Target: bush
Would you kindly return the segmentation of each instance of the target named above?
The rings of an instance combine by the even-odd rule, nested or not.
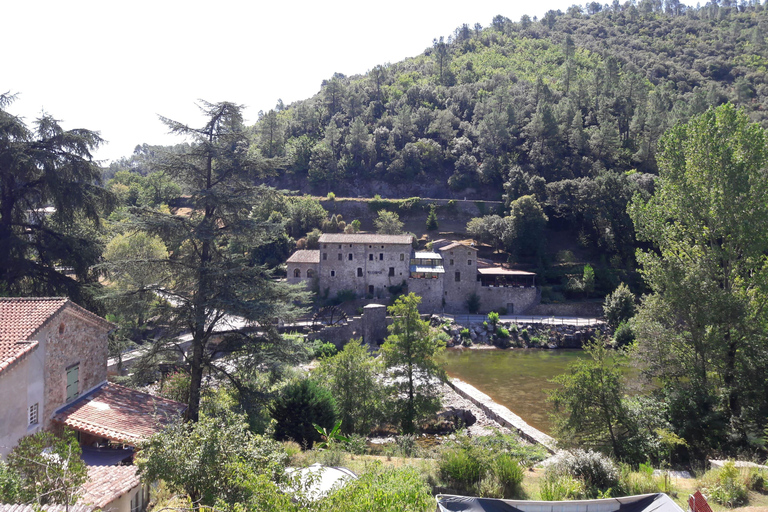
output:
[[[495,328],[499,321],[499,313],[493,311],[488,314],[488,322]]]
[[[441,477],[453,487],[457,491],[462,493],[471,494],[479,483],[482,470],[480,461],[473,450],[462,447],[456,447],[442,451],[438,463],[438,465]]]
[[[634,333],[629,323],[627,322],[621,322],[616,329],[614,333],[614,341],[617,347],[622,347],[627,346],[633,343],[635,339]]]
[[[623,465],[621,469],[620,483],[621,495],[634,495],[656,493],[663,492],[669,494],[675,491],[666,475],[660,476],[655,476],[653,468],[650,464],[640,464],[638,471],[632,471],[628,465]]]
[[[605,299],[603,307],[604,315],[609,326],[615,329],[623,322],[627,321],[635,315],[636,309],[634,296],[626,284],[622,283],[609,295]]]
[[[743,476],[735,465],[733,461],[729,461],[721,468],[713,469],[707,472],[699,482],[699,486],[708,498],[724,506],[732,508],[744,505],[748,502],[748,492],[745,480],[749,481],[749,476]]]
[[[184,371],[180,370],[170,374],[162,381],[159,395],[165,398],[177,401],[183,403],[189,403],[190,375]]]
[[[527,330],[528,329],[523,329],[520,334],[523,340],[527,342],[530,341],[530,336]]]
[[[331,357],[337,354],[338,350],[334,344],[329,342],[325,342],[322,340],[318,339],[313,342],[313,353],[315,358],[319,359],[327,357]]]
[[[320,435],[312,425],[316,424],[330,430],[335,424],[337,417],[335,401],[329,391],[320,387],[313,381],[309,379],[302,379],[285,386],[278,397],[269,408],[271,416],[276,421],[274,437],[279,441],[292,440],[308,448],[312,447],[314,443],[321,440]]]
[[[328,192],[326,199],[333,202],[336,198],[336,196],[334,192]]]
[[[497,336],[498,336],[503,339],[505,339],[509,338],[509,332],[506,328],[499,326],[496,331]]]
[[[488,444],[474,443],[467,438],[460,442],[443,450],[440,454],[438,465],[441,478],[456,492],[469,495],[476,495],[484,497],[505,498],[519,497],[522,493],[523,467],[516,456],[509,452],[500,450],[493,442]]]
[[[479,311],[480,307],[480,298],[476,293],[472,293],[467,297],[466,304],[467,309],[470,314],[475,314]]]
[[[460,332],[460,337],[463,339],[469,339],[470,337],[470,333],[468,328],[463,328]]]
[[[586,451],[578,449],[573,451],[563,451],[558,454],[547,469],[547,475],[567,475],[583,482],[586,495],[591,498],[603,495],[619,484],[619,472],[614,462],[604,455],[593,451]]]
[[[584,499],[586,495],[585,487],[583,481],[578,480],[567,474],[553,474],[547,473],[540,486],[540,499],[544,501],[555,501]]]

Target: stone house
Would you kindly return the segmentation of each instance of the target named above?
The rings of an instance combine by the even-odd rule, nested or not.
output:
[[[185,405],[107,382],[108,336],[114,325],[65,298],[0,298],[0,426],[0,459],[4,459],[22,437],[33,434],[42,429],[60,429],[65,425],[77,431],[86,464],[90,467],[117,467],[117,463],[131,465],[133,448],[138,441],[155,433],[182,414]],[[149,490],[135,479],[129,480],[113,474],[129,472],[125,469],[92,470],[93,479],[87,484],[101,489],[97,506],[106,510],[114,509],[103,497],[109,494],[115,501],[129,494],[128,506],[119,505],[113,512],[135,512],[143,509]],[[103,490],[116,478],[134,483],[131,489],[113,488],[112,492]]]
[[[320,294],[332,297],[342,292],[361,298],[387,298],[404,284],[408,290],[422,297],[421,313],[467,313],[467,298],[474,294],[478,296],[481,313],[504,308],[510,314],[521,314],[539,302],[540,296],[535,284],[535,273],[508,269],[479,260],[476,247],[458,242],[435,241],[432,251],[413,251],[411,235],[347,234],[322,234],[319,239],[320,250],[297,250],[287,261],[288,282],[303,283],[318,290]]]

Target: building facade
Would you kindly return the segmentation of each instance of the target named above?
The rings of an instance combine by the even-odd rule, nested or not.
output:
[[[521,314],[538,303],[540,296],[535,284],[535,273],[513,270],[478,262],[477,249],[473,246],[457,242],[435,242],[433,251],[414,251],[412,247],[413,238],[409,235],[347,234],[323,234],[319,239],[319,250],[298,250],[287,261],[287,275],[290,283],[304,283],[311,289],[315,289],[323,296],[332,297],[342,294],[356,298],[385,299],[398,290],[412,292],[422,297],[421,309],[422,313],[467,313],[467,299],[476,294],[481,312],[504,309],[510,314]]]

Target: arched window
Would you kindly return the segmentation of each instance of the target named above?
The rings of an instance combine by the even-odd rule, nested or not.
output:
[[[300,278],[301,271],[299,270],[301,269],[296,268],[295,270],[294,268],[293,277],[296,278]]]
[[[308,269],[307,272],[307,278],[313,278],[315,273],[314,272],[312,269]]]

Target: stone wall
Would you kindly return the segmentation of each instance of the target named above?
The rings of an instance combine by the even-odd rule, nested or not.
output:
[[[412,292],[422,298],[419,310],[422,313],[440,313],[443,309],[443,297],[445,297],[445,292],[443,286],[444,279],[427,279],[409,278],[407,282],[408,287],[407,291]]]
[[[28,412],[31,405],[37,403],[39,419],[42,420],[43,392],[42,365],[42,354],[39,347],[32,352],[26,355],[22,359],[0,373],[0,460],[4,459],[22,437],[35,433],[41,426],[40,421],[35,425],[28,425]]]
[[[477,286],[477,293],[480,298],[480,313],[485,313],[502,308],[506,308],[509,315],[516,314],[529,314],[532,308],[538,304],[539,300],[539,292],[537,288],[533,287],[497,287]]]
[[[41,414],[41,422],[44,428],[49,428],[54,411],[66,403],[66,370],[74,365],[79,365],[78,377],[79,381],[78,391],[81,396],[107,379],[108,342],[108,329],[105,325],[69,308],[65,308],[42,329],[35,338],[43,345],[45,356],[45,407]]]
[[[571,316],[575,317],[598,318],[603,316],[603,302],[578,302],[576,303],[539,304],[524,313],[539,316]]]

